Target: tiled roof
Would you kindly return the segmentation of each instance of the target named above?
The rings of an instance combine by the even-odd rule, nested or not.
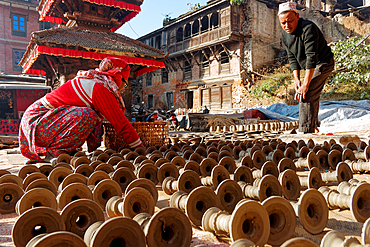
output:
[[[75,46],[87,49],[96,49],[110,51],[114,54],[114,51],[121,52],[131,53],[133,56],[137,54],[144,56],[162,58],[166,57],[160,49],[156,49],[141,42],[117,33],[107,32],[101,32],[97,31],[80,29],[76,27],[72,28],[68,27],[60,27],[51,29],[33,32],[30,44],[54,44],[58,46]]]

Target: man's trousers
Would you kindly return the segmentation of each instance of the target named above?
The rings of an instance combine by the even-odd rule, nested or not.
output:
[[[319,108],[319,101],[321,92],[330,75],[334,68],[334,61],[333,59],[327,64],[321,64],[316,66],[313,76],[309,85],[309,89],[306,93],[305,99],[299,103],[299,131],[306,133],[315,133],[315,128],[319,126],[318,114]]]

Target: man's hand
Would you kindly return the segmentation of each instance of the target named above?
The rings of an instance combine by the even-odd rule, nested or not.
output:
[[[299,74],[297,70],[293,71],[294,76],[295,80],[295,90],[296,88],[295,100],[296,100],[300,102],[305,99],[307,91],[308,91],[310,83],[314,73],[314,68],[310,69],[307,69],[305,73],[305,77],[303,83],[300,83],[300,85],[298,88],[296,87],[297,83],[297,79],[299,82],[299,78],[298,76]]]
[[[295,100],[298,100],[298,95],[297,93],[300,87],[301,87],[300,74],[300,70],[295,70],[293,71],[294,81],[294,85],[296,93],[294,97]]]
[[[297,78],[295,78],[294,84],[296,93],[294,98],[295,98],[296,101],[297,99],[297,95],[298,97],[297,92],[299,89],[301,85],[301,83],[299,79]]]
[[[308,90],[308,85],[304,83],[302,83],[304,84],[297,89],[299,90],[296,90],[295,99],[300,102],[305,99],[306,94]]]
[[[298,91],[298,90],[301,85],[301,81],[299,79],[294,81],[295,90]]]

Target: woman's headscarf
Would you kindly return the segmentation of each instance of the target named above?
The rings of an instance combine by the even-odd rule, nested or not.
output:
[[[123,110],[125,106],[121,95],[119,92],[123,87],[125,83],[121,81],[124,79],[127,83],[129,76],[130,70],[131,70],[129,66],[125,60],[118,58],[108,57],[103,59],[99,65],[99,68],[93,69],[86,71],[78,71],[77,76],[75,77],[87,79],[92,79],[101,84],[114,94],[118,102],[122,106]]]
[[[130,68],[126,61],[122,59],[111,57],[109,58],[104,58],[99,65],[99,69],[95,69],[97,70],[101,73],[112,77],[121,91],[122,87],[123,88],[124,84],[122,81],[123,78],[127,83],[129,76],[130,72]]]

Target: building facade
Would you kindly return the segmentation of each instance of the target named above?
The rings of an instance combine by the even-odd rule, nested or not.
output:
[[[179,108],[197,108],[206,106],[211,109],[232,110],[232,86],[236,83],[241,83],[242,79],[241,71],[243,70],[240,61],[243,55],[244,36],[240,33],[241,27],[239,6],[231,6],[229,0],[209,1],[208,4],[194,11],[189,12],[167,23],[161,28],[138,39],[144,43],[160,49],[169,54],[165,62],[166,68],[145,75],[137,80],[137,84],[142,87],[142,91],[136,90],[133,96],[137,103],[141,99],[146,103],[148,108],[170,109],[174,107]]]
[[[144,101],[147,107],[152,109],[191,108],[196,111],[206,107],[213,112],[234,112],[249,104],[244,96],[250,85],[257,69],[267,66],[275,65],[282,61],[286,61],[286,55],[280,39],[281,29],[277,16],[278,5],[286,1],[280,0],[246,0],[242,5],[231,5],[229,0],[211,0],[204,6],[186,13],[175,19],[167,19],[162,27],[137,39],[144,43],[164,51],[168,56],[165,62],[166,68],[146,74],[133,82],[133,103]],[[351,1],[337,0],[296,0],[301,16],[315,22],[323,32],[329,42],[343,39],[350,35],[357,35],[340,24],[335,17],[342,14],[347,15],[357,14],[359,19],[369,18],[369,1],[355,0]],[[346,4],[353,4],[350,9]]]
[[[35,31],[51,28],[55,24],[48,22],[39,21],[39,13],[35,10],[39,3],[39,0],[0,0],[0,19],[2,24],[0,28],[0,73],[11,74],[22,74],[22,67],[18,65],[18,64],[27,48],[27,46],[31,38],[31,33]]]

